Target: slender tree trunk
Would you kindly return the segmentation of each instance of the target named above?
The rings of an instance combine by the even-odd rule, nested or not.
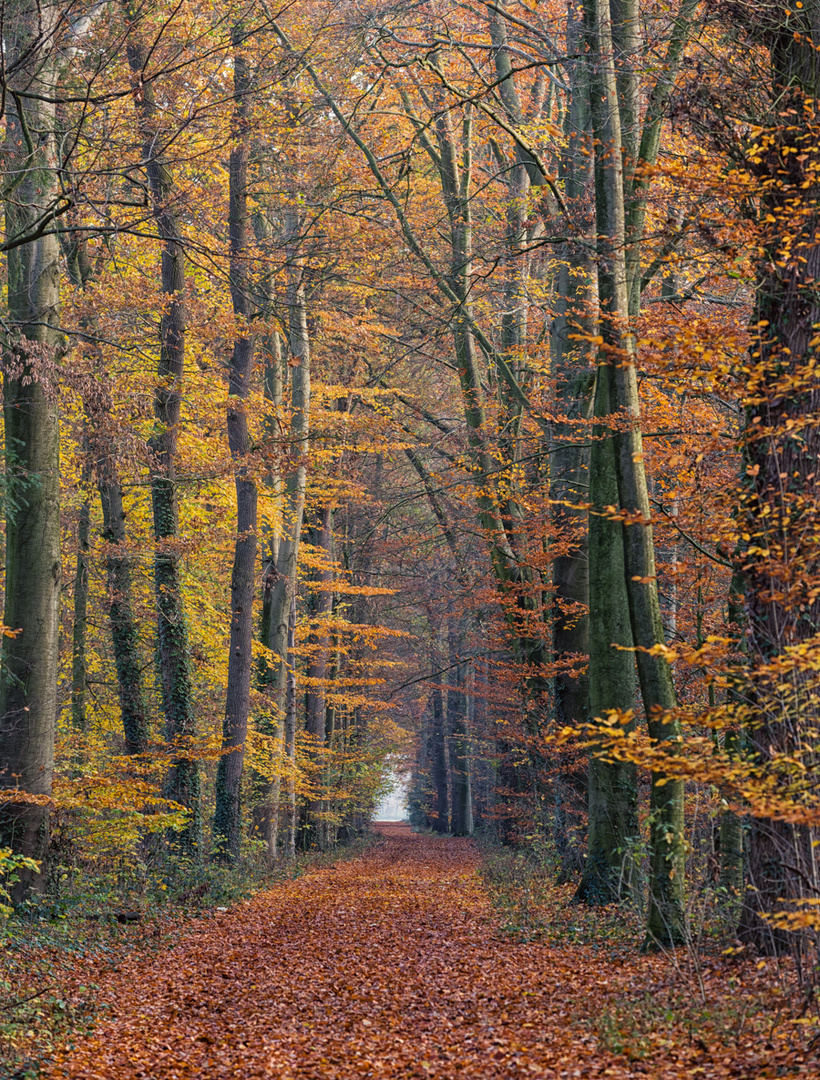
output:
[[[0,786],[44,798],[45,803],[3,801],[0,813],[0,845],[40,861],[40,870],[21,869],[11,895],[15,901],[44,887],[49,834],[49,797],[52,785],[57,699],[58,628],[61,566],[59,516],[59,422],[53,370],[64,345],[58,331],[60,296],[59,244],[56,235],[44,235],[8,251],[8,331],[4,344],[4,375],[6,550],[4,623],[15,635],[3,637],[0,682]],[[12,71],[11,88],[27,91],[25,96],[6,94],[6,175],[16,183],[5,208],[7,238],[28,234],[60,204],[56,135],[54,36],[60,11],[16,2],[7,7],[4,23],[7,71]]]
[[[139,631],[132,606],[132,574],[131,557],[127,551],[122,486],[116,473],[114,461],[110,459],[96,462],[97,479],[103,518],[102,536],[106,543],[105,561],[107,578],[108,612],[126,752],[130,754],[145,753],[148,743],[148,721],[142,684],[142,666],[139,648]]]
[[[276,330],[262,342],[264,358],[264,395],[266,406],[264,425],[271,463],[265,479],[265,495],[281,513],[283,492],[275,441],[282,436],[280,427],[283,387],[283,361],[280,334]],[[264,655],[260,660],[258,671],[258,687],[265,695],[265,705],[257,723],[259,731],[270,740],[273,768],[279,770],[283,739],[285,672],[281,652],[274,651],[274,657]],[[278,812],[281,777],[277,770],[274,776],[253,773],[254,803],[252,813],[254,834],[263,841],[269,858],[275,858],[278,838]],[[277,578],[277,567],[281,538],[271,527],[264,530],[262,565],[262,601],[259,640],[265,649],[272,649],[276,616],[273,603]],[[265,308],[270,315],[272,296],[265,295]]]
[[[77,532],[77,552],[75,565],[72,634],[72,672],[71,705],[72,724],[78,731],[85,731],[87,724],[87,646],[91,507],[89,497],[84,497],[80,510]]]
[[[306,730],[311,739],[310,750],[315,757],[314,768],[315,783],[322,787],[322,752],[326,744],[326,686],[330,640],[326,621],[332,610],[333,594],[329,587],[333,577],[331,565],[333,549],[333,510],[331,506],[321,508],[321,521],[315,536],[315,546],[325,553],[326,564],[317,572],[315,580],[323,587],[314,597],[311,613],[317,624],[308,639],[310,651],[306,672],[305,721]],[[308,834],[321,846],[323,842],[323,831],[321,820],[323,809],[323,799],[310,799],[306,812]]]
[[[286,834],[285,839],[285,856],[289,859],[295,859],[297,818],[296,779],[296,733],[297,711],[297,686],[295,645],[296,599],[295,590],[291,593],[291,603],[289,611],[287,639],[287,693],[284,736],[285,742],[285,753],[288,765],[285,817]]]
[[[253,603],[257,538],[257,487],[247,462],[251,449],[247,412],[253,361],[254,341],[246,326],[251,313],[248,250],[248,169],[250,101],[250,73],[247,58],[242,54],[243,34],[241,27],[235,27],[232,36],[234,48],[234,138],[229,167],[230,198],[229,221],[231,256],[231,290],[234,313],[243,329],[235,340],[230,367],[227,421],[229,447],[234,464],[237,505],[237,534],[231,584],[231,631],[222,750],[217,773],[214,833],[216,852],[221,858],[231,860],[239,858],[241,839],[241,788],[250,704],[250,687],[252,667]]]
[[[91,350],[94,361],[94,392],[86,402],[83,440],[91,472],[95,475],[101,505],[107,588],[106,605],[111,635],[126,754],[142,754],[148,749],[148,721],[142,686],[142,666],[139,650],[139,631],[133,614],[131,558],[127,551],[122,486],[117,468],[118,436],[116,422],[111,423],[112,402],[108,391],[109,377],[103,366],[100,345],[92,343]],[[94,275],[94,268],[88,256],[87,235],[78,230],[72,220],[72,229],[63,240],[69,278],[76,288],[85,290]],[[80,323],[93,343],[96,326],[93,319],[83,316]]]
[[[190,810],[190,820],[185,830],[175,836],[175,842],[192,853],[200,853],[201,838],[200,776],[198,763],[183,750],[185,741],[196,733],[188,635],[181,589],[180,559],[176,543],[179,535],[176,463],[181,408],[185,350],[185,261],[183,240],[173,203],[174,179],[164,155],[163,113],[156,103],[154,84],[142,81],[148,58],[136,28],[130,33],[126,50],[134,88],[134,97],[143,143],[143,164],[146,171],[151,207],[161,242],[161,285],[164,303],[160,327],[160,348],[154,404],[156,427],[149,443],[152,452],[151,487],[155,544],[154,574],[158,621],[158,665],[168,744],[179,747],[165,784],[165,795]],[[126,8],[126,15],[133,20],[133,14]]]
[[[286,759],[286,697],[288,692],[288,636],[289,614],[295,602],[297,569],[305,503],[310,422],[310,347],[305,296],[299,253],[299,223],[296,215],[290,215],[287,224],[288,238],[288,343],[292,376],[291,387],[290,470],[285,482],[283,502],[283,533],[278,545],[275,564],[269,558],[265,573],[262,630],[263,642],[270,650],[272,657],[272,684],[276,717],[273,734],[275,746],[282,747]],[[277,778],[269,785],[258,806],[255,819],[263,822],[270,857],[276,857],[276,824],[281,783]],[[286,837],[286,851],[291,840]]]
[[[469,734],[467,720],[467,703],[465,693],[466,662],[459,660],[459,645],[455,628],[452,624],[448,632],[449,652],[449,667],[447,679],[447,729],[450,742],[449,763],[451,782],[451,830],[456,835],[470,835],[473,830]]]
[[[444,723],[443,693],[440,686],[436,686],[432,689],[430,704],[430,718],[431,726],[430,743],[431,775],[434,797],[434,811],[432,817],[432,826],[435,832],[443,834],[449,831],[449,824],[446,745]]]

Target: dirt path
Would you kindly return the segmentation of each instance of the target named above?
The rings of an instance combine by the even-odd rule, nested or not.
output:
[[[664,1061],[628,1062],[601,1052],[594,1027],[587,1022],[611,984],[612,970],[587,949],[558,950],[537,944],[514,944],[496,937],[477,870],[478,854],[470,841],[416,836],[403,826],[382,826],[385,839],[362,858],[317,871],[212,918],[200,920],[163,958],[121,970],[103,990],[110,1010],[95,1031],[58,1060],[47,1076],[107,1080],[254,1077],[349,1080],[360,1077],[469,1078],[473,1080],[528,1077],[706,1077],[718,1075],[683,1051]]]

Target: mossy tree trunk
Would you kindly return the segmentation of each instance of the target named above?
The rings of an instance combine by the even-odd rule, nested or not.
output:
[[[201,847],[200,769],[186,747],[196,730],[188,631],[183,602],[180,559],[177,542],[179,534],[176,464],[181,410],[185,353],[185,247],[174,204],[175,181],[165,156],[164,110],[157,104],[154,83],[143,81],[148,58],[132,11],[126,2],[126,16],[132,24],[126,50],[134,87],[134,98],[143,145],[143,160],[151,208],[161,243],[161,287],[164,303],[160,324],[159,355],[154,403],[155,429],[148,443],[152,454],[151,489],[155,545],[154,574],[157,615],[157,660],[167,740],[175,756],[164,787],[166,796],[190,810],[189,824],[175,836],[175,844],[197,856]]]
[[[229,164],[230,283],[233,309],[239,327],[230,362],[227,425],[229,447],[234,464],[237,507],[236,535],[231,584],[231,614],[228,671],[221,755],[217,771],[214,843],[216,855],[227,862],[239,858],[241,843],[241,791],[250,706],[250,691],[252,668],[253,608],[257,546],[257,486],[247,461],[252,448],[247,411],[253,366],[254,340],[247,325],[252,312],[250,295],[248,185],[249,126],[251,111],[251,76],[248,60],[243,51],[245,36],[240,23],[232,31],[234,92],[233,141]]]
[[[3,795],[0,816],[0,846],[9,847],[16,853],[39,860],[41,870],[21,869],[11,895],[16,902],[45,886],[48,843],[57,702],[57,663],[60,584],[59,429],[55,366],[64,345],[58,331],[60,296],[60,249],[56,234],[46,234],[8,250],[8,319],[4,345],[4,376],[6,553],[4,622],[13,636],[3,636],[0,684],[0,785],[42,798],[43,802],[12,802]],[[6,7],[4,23],[6,70],[12,72],[12,88],[27,91],[23,96],[6,94],[5,171],[15,184],[5,207],[6,241],[29,234],[55,214],[61,203],[56,145],[55,64],[58,9],[15,2]]]

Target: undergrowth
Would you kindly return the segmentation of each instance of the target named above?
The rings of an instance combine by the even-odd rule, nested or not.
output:
[[[588,1027],[602,1049],[638,1063],[678,1048],[698,1049],[708,1059],[719,1053],[737,1057],[751,1043],[794,1055],[795,1060],[815,1062],[820,1076],[820,994],[816,985],[802,989],[793,963],[787,958],[762,958],[746,953],[731,936],[725,902],[718,888],[708,895],[702,890],[690,908],[690,939],[687,945],[671,951],[642,956],[643,915],[637,905],[587,906],[574,902],[575,884],[555,884],[555,861],[548,845],[509,849],[486,835],[476,839],[482,854],[482,875],[501,935],[519,944],[537,943],[563,950],[577,948],[600,956],[610,988],[607,1003],[596,1015],[574,1015],[571,1022]]]
[[[346,845],[322,852],[299,853],[294,860],[270,867],[252,847],[241,863],[230,867],[157,853],[140,860],[130,856],[96,867],[58,866],[47,894],[36,903],[29,903],[0,923],[0,1080],[32,1080],[40,1074],[40,1066],[55,1044],[90,1030],[101,1014],[96,995],[100,980],[134,954],[149,955],[169,949],[192,918],[212,918],[222,909],[309,871],[359,855],[374,841],[368,833]]]

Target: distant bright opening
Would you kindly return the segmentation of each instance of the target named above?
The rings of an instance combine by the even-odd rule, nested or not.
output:
[[[407,805],[408,785],[408,777],[391,770],[390,776],[391,786],[376,808],[373,817],[374,821],[403,821],[407,819],[408,809]]]

